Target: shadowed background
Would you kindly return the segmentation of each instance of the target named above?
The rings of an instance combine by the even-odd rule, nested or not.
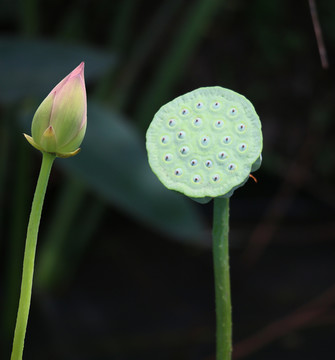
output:
[[[84,60],[88,98],[88,127],[81,153],[74,158],[55,160],[44,207],[37,250],[33,297],[25,345],[25,360],[88,360],[108,359],[119,360],[215,360],[215,317],[211,238],[212,204],[200,205],[163,187],[152,173],[147,163],[145,148],[145,131],[159,107],[178,96],[199,87],[218,85],[242,93],[252,102],[262,121],[264,140],[263,165],[255,175],[259,183],[251,181],[236,191],[231,200],[230,245],[234,346],[234,358],[250,360],[333,359],[335,330],[334,117],[335,2],[329,0],[317,1],[319,27],[313,28],[313,1],[265,0],[246,1],[188,0],[161,0],[153,3],[141,0],[63,1],[1,0],[0,9],[0,359],[9,359],[18,302],[26,227],[41,160],[41,155],[24,140],[22,132],[30,133],[31,119],[38,105],[55,85]],[[326,50],[329,64],[320,60],[319,50]],[[323,33],[324,48],[316,41],[320,28]]]

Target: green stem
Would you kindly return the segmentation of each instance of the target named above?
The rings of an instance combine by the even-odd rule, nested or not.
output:
[[[21,360],[23,352],[24,342],[27,324],[31,299],[33,275],[37,240],[39,226],[44,199],[50,173],[55,156],[47,153],[43,153],[42,164],[33,200],[28,226],[27,233],[25,250],[24,254],[23,267],[20,298],[14,336],[11,360]]]
[[[229,226],[229,198],[214,198],[214,204],[213,227],[213,252],[214,266],[215,288],[216,314],[216,360],[231,360],[232,342],[232,330],[231,307],[230,282],[229,267],[229,244],[228,240]]]

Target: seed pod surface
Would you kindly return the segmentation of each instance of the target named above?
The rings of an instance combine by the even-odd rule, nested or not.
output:
[[[252,104],[243,96],[231,90],[219,87],[207,87],[195,90],[179,97],[161,107],[154,117],[148,129],[146,137],[146,144],[150,166],[159,179],[167,188],[178,191],[192,198],[204,198],[205,201],[218,196],[230,196],[236,188],[243,185],[247,180],[251,171],[257,170],[261,163],[262,137],[261,124],[258,116]]]

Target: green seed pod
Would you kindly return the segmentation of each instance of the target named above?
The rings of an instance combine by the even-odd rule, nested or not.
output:
[[[153,171],[164,185],[169,189],[178,191],[201,202],[206,202],[215,197],[230,197],[235,189],[243,185],[248,179],[251,172],[257,170],[261,163],[262,139],[261,123],[253,105],[243,96],[233,91],[219,87],[207,87],[195,90],[179,97],[163,106],[155,115],[147,131],[146,141],[149,163]]]

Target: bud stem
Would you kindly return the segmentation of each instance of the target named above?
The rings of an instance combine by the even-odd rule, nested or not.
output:
[[[229,262],[229,243],[228,239],[229,227],[229,198],[215,198],[214,201],[213,228],[213,254],[214,266],[215,288],[216,314],[216,360],[231,360],[232,342],[232,330],[231,307],[230,281]]]
[[[14,336],[11,358],[11,360],[21,360],[23,354],[24,342],[28,319],[31,299],[33,277],[36,248],[38,232],[43,204],[47,186],[53,162],[56,156],[48,153],[42,152],[43,156],[42,161],[41,168],[34,196],[30,216],[28,226],[24,256],[20,298]]]

